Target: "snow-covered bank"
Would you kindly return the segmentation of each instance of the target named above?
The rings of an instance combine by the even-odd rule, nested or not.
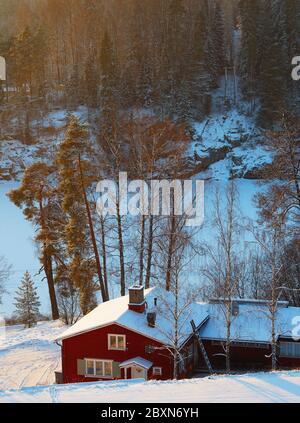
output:
[[[55,382],[55,377],[54,372],[60,369],[60,347],[54,343],[54,339],[60,335],[66,328],[60,321],[55,322],[47,322],[39,323],[36,327],[29,329],[24,329],[23,326],[16,326],[6,327],[5,330],[1,329],[0,342],[0,389],[18,389],[24,387],[39,385],[48,385]]]
[[[180,381],[154,382],[145,382],[141,380],[123,381],[62,385],[54,385],[46,387],[25,388],[20,390],[0,391],[0,402],[29,402],[60,403],[69,402],[73,403],[84,402],[107,403],[141,403],[157,403],[170,402],[174,403],[187,402],[208,402],[212,403],[229,402],[254,402],[269,403],[300,402],[300,372],[296,371],[289,372],[261,373],[236,376],[217,376],[200,379],[192,379]]]

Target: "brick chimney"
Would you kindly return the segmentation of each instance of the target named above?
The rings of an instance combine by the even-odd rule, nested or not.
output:
[[[145,312],[146,304],[144,296],[144,286],[135,285],[129,288],[129,302],[128,306],[129,310],[135,311],[136,312],[141,313]]]

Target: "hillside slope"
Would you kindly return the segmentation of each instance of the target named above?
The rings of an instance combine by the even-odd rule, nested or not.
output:
[[[60,348],[53,340],[66,329],[59,320],[58,322],[47,322],[39,323],[36,327],[29,329],[25,329],[21,326],[2,327],[0,333],[0,389],[16,389],[38,385],[48,385],[54,383],[55,379],[54,371],[61,369],[60,358]]]

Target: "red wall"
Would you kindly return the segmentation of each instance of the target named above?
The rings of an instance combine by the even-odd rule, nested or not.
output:
[[[173,370],[173,362],[170,353],[164,348],[153,352],[149,354],[145,352],[145,346],[149,345],[160,348],[164,347],[158,342],[131,331],[116,324],[88,332],[63,340],[62,347],[62,366],[64,379],[64,383],[87,382],[99,380],[97,379],[77,375],[77,359],[91,358],[92,359],[106,359],[121,362],[139,356],[152,362],[154,367],[162,367],[163,371],[163,375],[158,377],[152,375],[152,368],[148,372],[148,379],[168,379],[172,378]],[[127,350],[123,351],[108,350],[108,334],[115,334],[126,335]],[[120,376],[124,377],[123,372]]]
[[[268,367],[271,363],[271,359],[264,356],[271,354],[270,346],[266,345],[266,348],[258,348],[240,347],[232,346],[230,351],[231,357],[231,369],[244,369],[251,370],[262,369]],[[217,370],[224,370],[226,367],[226,360],[224,354],[224,350],[222,345],[216,345],[213,341],[207,340],[203,340],[204,345],[207,353],[211,362],[213,368]],[[200,367],[206,368],[205,363],[200,352]]]

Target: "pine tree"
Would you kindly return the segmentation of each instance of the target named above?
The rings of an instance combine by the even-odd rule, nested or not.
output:
[[[17,314],[21,321],[26,327],[30,328],[37,323],[39,312],[40,301],[33,282],[30,275],[28,271],[26,271],[19,287],[16,292],[15,303]]]
[[[68,126],[65,138],[59,147],[57,155],[57,161],[59,169],[59,183],[58,190],[62,198],[62,208],[66,216],[67,222],[64,229],[64,239],[67,246],[69,278],[80,291],[80,302],[83,314],[85,314],[95,307],[95,296],[96,285],[93,280],[97,274],[103,301],[108,300],[108,294],[105,289],[102,272],[94,231],[89,202],[88,201],[86,189],[94,178],[92,174],[89,159],[90,146],[87,137],[88,135],[86,130],[75,117],[72,117]]]

